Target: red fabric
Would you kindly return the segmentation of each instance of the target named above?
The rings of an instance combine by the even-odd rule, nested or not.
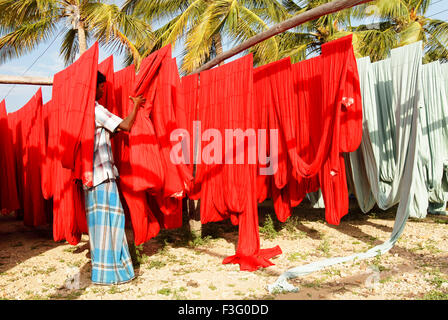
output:
[[[194,128],[194,122],[198,120],[198,113],[197,108],[198,104],[199,74],[194,74],[182,78],[178,92],[179,92],[178,102],[176,105],[176,119],[178,127],[187,131],[188,133],[189,148],[187,154],[183,153],[186,158],[188,174],[193,177],[195,144],[200,141],[200,137],[195,136],[198,134]],[[189,181],[187,189],[187,193],[190,199],[198,200],[200,196],[200,183],[195,184],[193,179]]]
[[[16,210],[20,208],[19,198],[17,193],[16,172],[14,153],[12,135],[8,122],[8,117],[7,117],[5,101],[0,102],[0,175],[3,179],[0,179],[0,212],[7,213]]]
[[[48,160],[45,165],[46,171],[52,177],[47,177],[44,192],[48,198],[53,197],[53,237],[55,241],[65,240],[74,245],[78,244],[82,234],[88,232],[87,223],[85,213],[84,197],[81,182],[88,186],[92,184],[93,158],[93,144],[95,123],[94,118],[94,106],[96,90],[96,79],[98,64],[98,47],[96,43],[72,65],[55,75],[53,86],[52,100],[48,112],[48,135],[47,154]]]
[[[156,89],[156,82],[154,79],[162,61],[169,51],[167,46],[165,48],[154,53],[149,56],[142,61],[140,70],[135,80],[133,91],[133,96],[143,95],[146,100],[145,106],[139,110],[134,124],[129,136],[129,157],[132,182],[129,182],[133,190],[138,191],[150,190],[155,193],[159,192],[163,187],[165,176],[164,166],[155,131],[154,125],[151,117]],[[133,106],[132,103],[128,105],[128,114]]]
[[[61,149],[61,162],[64,168],[70,169],[75,171],[75,178],[82,180],[83,184],[89,187],[93,185],[93,154],[94,148],[95,116],[94,112],[96,89],[96,83],[98,64],[98,43],[96,43],[88,50],[76,61],[71,65],[54,76],[54,84],[58,83],[58,90],[53,90],[53,101],[58,101],[58,107],[64,116],[60,118],[61,123],[59,144]]]
[[[41,165],[43,160],[45,143],[43,133],[43,128],[44,124],[42,116],[42,93],[40,88],[26,105],[14,113],[12,117],[12,128],[15,132],[15,154],[17,166],[18,187],[21,206],[23,210],[19,216],[23,216],[24,224],[28,226],[39,226],[47,223],[47,219],[45,211],[45,204],[41,189]]]
[[[342,217],[348,213],[349,205],[348,193],[344,158],[341,152],[350,152],[356,150],[360,143],[362,138],[362,115],[361,98],[355,57],[353,52],[352,41],[352,37],[348,36],[326,44],[322,46],[322,58],[326,66],[333,66],[323,74],[323,80],[329,90],[323,90],[324,101],[331,105],[336,106],[337,112],[337,120],[333,135],[331,153],[322,170],[319,175],[319,178],[326,209],[326,219],[328,223],[338,225]],[[353,105],[349,106],[345,104],[347,98],[353,99]]]
[[[362,119],[361,100],[357,68],[352,46],[352,37],[348,36],[323,45],[321,56],[304,61],[291,66],[289,58],[255,69],[254,82],[257,105],[261,107],[259,118],[259,128],[266,129],[273,127],[279,129],[279,172],[273,178],[258,176],[257,196],[260,202],[271,194],[278,219],[283,222],[290,216],[291,208],[300,204],[307,193],[322,189],[326,208],[326,221],[331,224],[339,224],[340,219],[348,212],[348,195],[343,152],[352,152],[358,148],[362,137]],[[287,148],[293,169],[292,175],[280,173],[289,172],[288,163],[282,158]],[[287,181],[287,184],[278,182]]]
[[[102,73],[106,78],[106,82],[104,86],[104,93],[102,97],[98,101],[98,103],[105,107],[110,111],[113,112],[116,105],[117,105],[115,97],[114,82],[114,63],[113,56],[111,56],[98,65],[98,71]]]
[[[180,85],[180,81],[176,63],[174,59],[167,57],[162,61],[156,80],[156,87],[153,111],[151,116],[159,145],[164,166],[165,177],[163,189],[163,197],[172,197],[180,199],[185,196],[185,188],[193,178],[185,164],[182,163],[175,165],[171,159],[170,153],[172,149],[177,142],[172,142],[170,138],[172,132],[178,129],[176,121],[175,109],[178,102],[177,95],[177,91]],[[172,55],[170,50],[169,55]]]
[[[286,58],[282,60],[254,69],[254,86],[256,105],[260,112],[258,123],[258,129],[266,130],[266,145],[260,145],[259,154],[269,156],[271,164],[277,163],[274,174],[262,176],[259,171],[257,178],[257,196],[259,202],[264,201],[270,193],[274,202],[275,211],[279,220],[285,222],[291,213],[289,190],[286,185],[291,178],[287,147],[277,110],[280,105],[289,105],[289,109],[293,104],[292,94],[293,88],[290,59]],[[273,154],[270,153],[271,130],[276,130],[277,134],[273,140],[277,150],[273,149]],[[259,169],[268,167],[259,162]]]
[[[146,191],[135,191],[133,185],[133,174],[138,174],[138,170],[133,173],[130,158],[130,134],[124,133],[118,133],[113,137],[112,142],[114,154],[114,159],[120,175],[120,179],[118,181],[123,198],[123,204],[125,211],[129,211],[129,215],[133,229],[135,245],[139,245],[149,240],[157,235],[160,230],[160,225],[149,205]],[[129,97],[132,93],[135,84],[135,67],[133,65],[116,72],[114,75],[113,81],[116,104],[112,110],[112,112],[122,118],[126,118],[132,107],[132,103]],[[143,122],[136,122],[132,130],[135,130],[136,125],[142,127]]]
[[[158,234],[160,228],[168,229],[182,227],[182,198],[185,193],[185,182],[188,177],[188,169],[184,166],[176,166],[171,162],[170,155],[171,146],[170,133],[177,128],[175,110],[178,100],[177,89],[180,83],[175,62],[171,57],[171,48],[167,46],[149,56],[143,61],[138,74],[133,81],[133,67],[115,73],[114,78],[115,95],[118,107],[116,114],[124,118],[131,111],[132,105],[129,101],[129,95],[143,95],[146,99],[145,107],[139,110],[135,123],[129,135],[116,135],[121,138],[120,145],[117,149],[120,154],[116,161],[120,176],[120,185],[125,203],[129,211],[134,232],[135,243],[138,245],[147,241]]]
[[[222,148],[221,153],[217,144],[214,152],[209,152],[215,142],[210,136],[211,143],[203,144],[203,159],[208,155],[215,158],[218,162],[207,164],[202,163],[198,165],[198,181],[202,182],[201,191],[201,223],[224,220],[229,217],[234,224],[239,223],[239,238],[236,254],[225,259],[222,263],[239,263],[241,270],[255,271],[259,268],[272,265],[270,258],[281,253],[279,246],[271,249],[261,251],[258,230],[258,216],[256,192],[256,163],[249,164],[248,155],[244,156],[244,164],[237,164],[237,158],[242,155],[237,152],[237,141],[232,137],[226,137],[226,129],[251,129],[255,128],[253,92],[253,79],[252,56],[249,55],[218,68],[202,72],[200,76],[201,82],[199,93],[199,110],[202,130],[217,129],[223,139],[233,139],[233,148],[226,151],[224,140],[222,142]],[[232,160],[234,164],[224,164],[226,158]],[[215,140],[219,138],[219,134],[214,136]],[[244,151],[248,150],[246,141]]]

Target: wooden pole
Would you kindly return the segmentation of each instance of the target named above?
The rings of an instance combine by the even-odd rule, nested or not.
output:
[[[20,76],[0,75],[0,84],[11,84],[30,85],[51,86],[53,83],[53,78],[51,77],[42,77]]]
[[[209,69],[219,64],[225,60],[251,47],[276,35],[302,24],[319,18],[322,16],[343,10],[361,4],[370,2],[374,0],[335,0],[297,15],[289,19],[277,24],[271,28],[254,36],[246,41],[226,52],[216,57],[199,68],[192,72],[192,74],[199,73]]]

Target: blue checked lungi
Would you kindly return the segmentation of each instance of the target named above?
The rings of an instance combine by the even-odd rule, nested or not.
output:
[[[99,284],[116,284],[131,281],[134,277],[134,272],[125,233],[125,218],[124,211],[121,204],[117,186],[115,180],[109,180],[91,189],[85,190],[86,210],[91,253],[92,271],[92,282]]]

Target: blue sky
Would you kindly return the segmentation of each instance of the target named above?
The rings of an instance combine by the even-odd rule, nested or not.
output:
[[[62,36],[50,46],[51,41],[41,44],[32,52],[20,58],[12,60],[0,65],[0,74],[8,75],[47,76],[52,76],[56,73],[64,69],[64,65],[63,61],[59,56],[59,50]],[[6,97],[7,112],[12,112],[21,108],[35,93],[39,87],[37,86],[29,86],[19,85],[13,86],[0,84],[0,101]],[[433,0],[427,16],[442,20],[448,20],[448,0]],[[42,87],[43,91],[43,98],[45,102],[51,99],[51,87]],[[114,55],[115,65],[115,70],[120,70],[123,66],[122,61],[122,57]],[[100,48],[100,62],[112,54]],[[173,55],[178,56],[181,48],[176,48]],[[108,1],[119,4],[124,1],[117,0],[115,1]],[[29,71],[25,72],[34,62],[34,64]]]

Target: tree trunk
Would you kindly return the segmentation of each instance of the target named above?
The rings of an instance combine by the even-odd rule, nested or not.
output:
[[[78,24],[78,34],[79,50],[79,54],[82,55],[87,49],[87,45],[85,28],[84,21],[80,20]]]
[[[218,33],[213,36],[214,47],[215,45],[216,56],[222,55],[223,51],[222,41],[222,37],[220,33]],[[218,64],[220,66],[224,64],[225,62],[224,60]]]

